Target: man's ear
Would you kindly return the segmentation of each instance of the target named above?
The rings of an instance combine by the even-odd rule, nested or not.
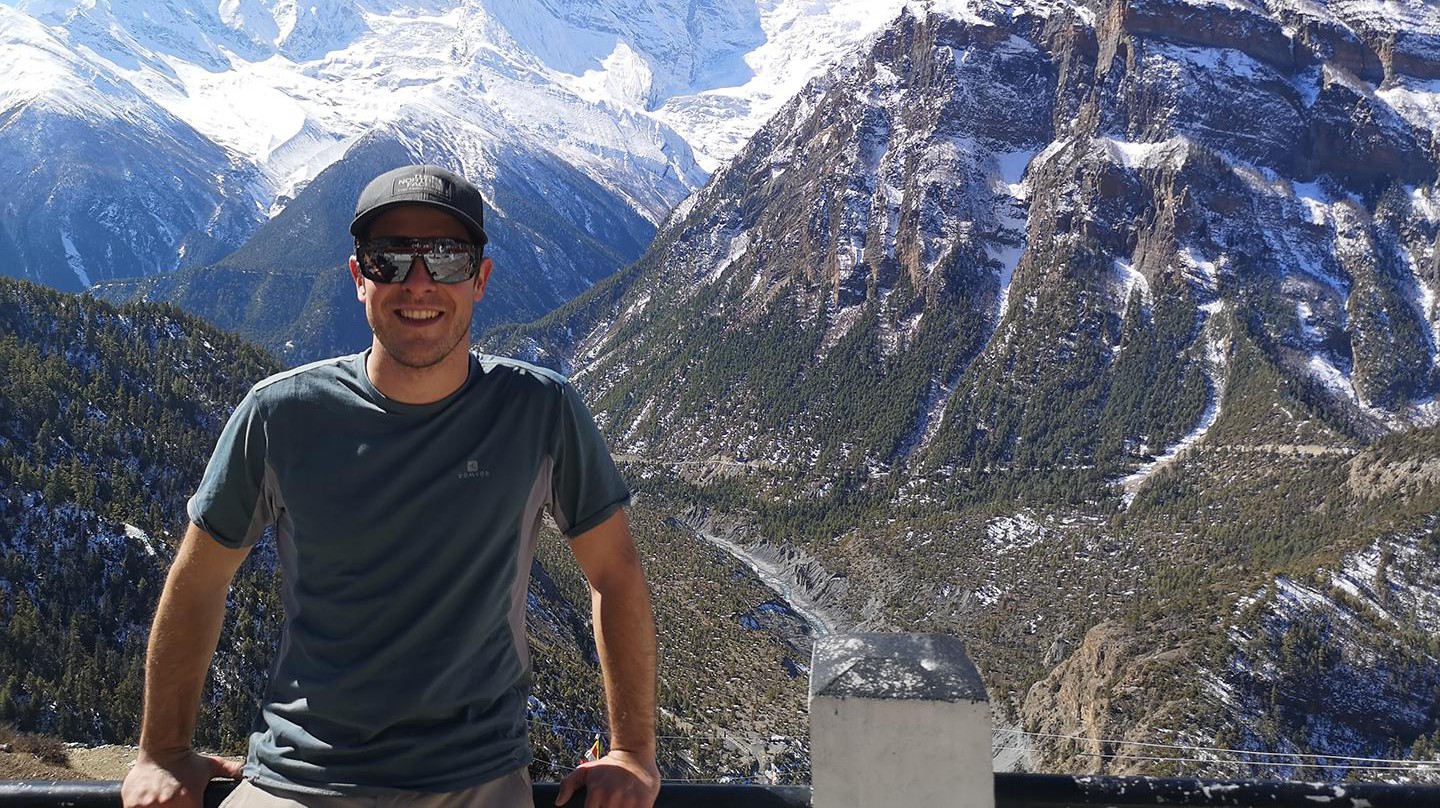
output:
[[[356,286],[356,295],[358,301],[365,302],[365,289],[363,279],[359,271],[358,260],[353,254],[349,259],[348,266],[354,282]]]
[[[483,297],[488,279],[493,268],[492,259],[488,256],[481,259],[476,279],[475,293],[473,298],[474,302],[479,302]],[[356,268],[351,271],[358,271],[358,264],[354,264],[354,260],[352,257],[352,265]]]

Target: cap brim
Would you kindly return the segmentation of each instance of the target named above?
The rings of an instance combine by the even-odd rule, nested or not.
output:
[[[483,227],[471,217],[456,207],[428,199],[394,199],[371,208],[353,220],[350,229],[351,235],[357,240],[365,237],[369,225],[382,214],[393,208],[408,205],[419,205],[439,209],[452,216],[464,226],[470,234],[473,242],[477,247],[484,247],[488,242],[488,238]]]

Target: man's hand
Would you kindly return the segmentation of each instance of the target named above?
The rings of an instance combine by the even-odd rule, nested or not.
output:
[[[584,808],[652,808],[660,787],[660,775],[653,756],[644,756],[621,750],[612,750],[602,758],[584,763],[562,781],[556,800],[556,806],[564,805],[581,785],[588,789]]]
[[[222,758],[203,755],[187,750],[182,756],[172,760],[161,761],[142,753],[125,777],[121,791],[124,808],[202,808],[205,790],[211,778],[217,777],[240,778],[244,764]]]

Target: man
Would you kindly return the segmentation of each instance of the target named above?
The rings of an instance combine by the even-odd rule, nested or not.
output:
[[[541,509],[549,507],[590,583],[594,623],[611,725],[611,751],[565,778],[557,802],[586,786],[586,808],[649,808],[658,791],[654,733],[656,644],[648,593],[623,509],[629,496],[581,399],[562,377],[522,363],[469,354],[471,307],[481,300],[490,274],[480,192],[456,174],[431,166],[411,166],[381,174],[362,191],[351,230],[357,244],[348,266],[374,335],[370,350],[281,373],[254,386],[229,420],[188,510],[191,521],[162,593],[150,639],[140,752],[121,789],[126,808],[196,808],[211,776],[245,777],[229,800],[232,807],[349,806],[378,797],[433,808],[531,805],[526,709],[530,670],[524,620],[528,576]],[[196,753],[190,746],[204,678],[218,640],[228,586],[248,550],[272,524],[284,574],[285,632],[245,766]]]

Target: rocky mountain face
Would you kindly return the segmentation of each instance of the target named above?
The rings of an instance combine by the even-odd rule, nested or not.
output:
[[[1364,625],[1416,638],[1426,621],[1322,583],[1366,551],[1429,558],[1434,481],[1397,470],[1421,463],[1437,417],[1436,291],[1440,288],[1436,66],[1440,64],[1440,18],[1431,6],[1130,0],[1126,2],[937,3],[908,9],[855,58],[810,84],[666,222],[639,263],[536,324],[493,332],[484,344],[561,367],[589,390],[618,449],[650,463],[645,482],[659,495],[707,505],[749,522],[752,542],[794,544],[845,584],[817,588],[856,625],[947,630],[968,637],[994,692],[1030,730],[1045,733],[1053,698],[1112,707],[1067,711],[1066,735],[1134,740],[1160,733],[1194,745],[1384,757],[1409,755],[1435,728],[1436,650],[1425,643],[1390,644]],[[1345,674],[1375,667],[1404,672],[1351,706],[1417,698],[1420,712],[1381,728],[1312,694],[1346,690]],[[1278,595],[1297,574],[1313,580],[1331,627],[1321,630]],[[1113,753],[1078,754],[1044,741],[1041,759],[1067,769],[1124,768]],[[1405,480],[1392,497],[1369,498],[1346,481],[1372,474]],[[1380,589],[1429,592],[1421,562]],[[1234,768],[1170,761],[1147,770],[1234,773]],[[1301,673],[1302,646],[1317,635],[1328,655]],[[1373,471],[1375,452],[1391,456],[1389,472]]]
[[[815,84],[760,133],[740,158],[670,219],[653,253],[621,285],[636,304],[556,350],[604,390],[693,388],[690,378],[727,379],[718,403],[770,421],[746,455],[780,460],[808,438],[801,422],[782,441],[773,415],[745,412],[747,401],[768,401],[753,372],[707,367],[757,330],[797,347],[791,384],[836,376],[827,367],[848,364],[885,380],[885,396],[905,409],[884,441],[857,442],[853,464],[877,468],[896,462],[938,467],[967,456],[995,463],[1070,458],[1119,468],[1176,442],[1223,393],[1211,364],[1224,361],[1224,343],[1250,338],[1358,435],[1432,417],[1424,406],[1434,392],[1434,159],[1427,118],[1396,99],[1421,97],[1421,78],[1395,73],[1381,90],[1317,55],[1286,73],[1243,51],[1247,38],[1205,48],[1159,31],[1126,29],[1126,7],[1092,19],[1086,10],[992,8],[996,20],[911,16],[880,38],[869,58]],[[682,447],[695,437],[682,423],[686,409],[645,412],[648,397],[627,394],[622,429]],[[1058,413],[1053,395],[1078,404],[1102,426],[1080,442],[1035,446],[1046,412]],[[634,341],[625,338],[661,319],[714,332],[715,340]],[[1217,19],[1184,29],[1275,23],[1267,14],[1205,5],[1188,9]],[[837,381],[821,394],[823,421],[854,408],[865,390]],[[728,424],[703,419],[695,426],[707,449],[724,445]],[[703,365],[700,373],[655,370],[653,354]],[[1124,380],[1146,381],[1137,401],[1115,401],[1110,393]],[[1177,362],[1150,347],[1161,341],[1190,355]],[[1297,60],[1289,39],[1269,61]],[[793,304],[792,317],[761,316]],[[1217,333],[1228,322],[1244,334]],[[852,362],[844,350],[871,353]]]

